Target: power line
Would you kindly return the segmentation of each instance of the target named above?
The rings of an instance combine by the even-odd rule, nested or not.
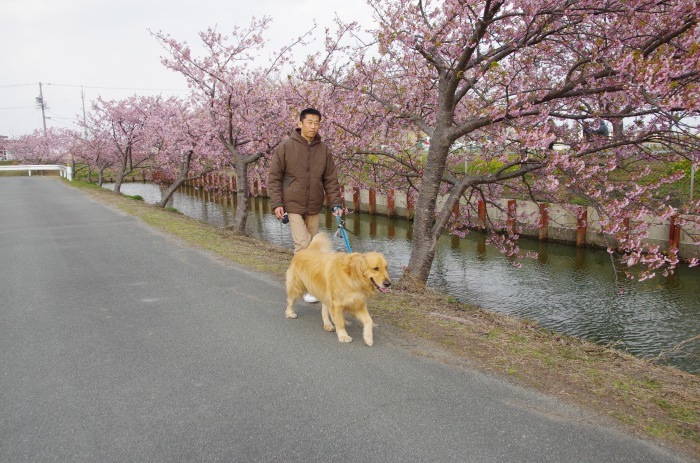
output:
[[[39,97],[34,98],[38,106],[22,106],[0,107],[1,111],[10,110],[22,110],[40,108],[42,111],[42,122],[45,133],[47,129],[46,124],[46,119],[51,120],[53,124],[58,124],[66,126],[72,125],[78,127],[77,123],[70,121],[73,120],[77,121],[79,117],[70,118],[60,117],[56,115],[52,117],[46,114],[50,108],[47,105],[43,97],[42,86],[62,87],[69,88],[81,89],[81,95],[83,99],[83,120],[85,117],[84,100],[85,96],[84,89],[107,91],[153,92],[176,92],[180,93],[191,89],[187,88],[157,88],[135,87],[85,86],[87,85],[37,82],[31,83],[22,83],[0,84],[0,90],[24,87],[35,87],[39,84]],[[17,93],[25,93],[17,91]]]
[[[26,84],[12,84],[0,85],[0,88],[7,88],[18,87],[31,86],[35,86],[36,84],[36,82],[32,83]]]
[[[184,88],[171,89],[165,88],[142,88],[134,87],[136,88],[124,87],[112,87],[96,86],[78,85],[64,84],[46,83],[46,85],[50,85],[63,87],[80,88],[94,89],[109,90],[128,90],[132,91],[136,90],[147,91],[184,91],[190,89]]]
[[[78,124],[74,123],[68,118],[63,118],[47,117],[47,119],[57,124],[60,124],[66,127],[76,127],[76,128],[80,127]],[[69,120],[67,122],[61,119]]]
[[[185,91],[190,90],[187,88],[153,88],[131,87],[117,87],[97,86],[93,86],[69,84],[45,83],[42,84],[60,87],[78,88],[82,88],[102,90],[117,90],[140,91]],[[24,84],[10,84],[0,85],[0,88],[9,88],[20,87],[37,86],[36,82],[32,83]]]

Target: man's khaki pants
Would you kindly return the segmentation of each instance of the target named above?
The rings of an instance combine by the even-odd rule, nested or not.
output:
[[[318,233],[319,226],[320,214],[310,215],[306,215],[304,216],[300,214],[288,213],[289,223],[294,244],[294,253],[309,246],[312,238],[314,236]]]

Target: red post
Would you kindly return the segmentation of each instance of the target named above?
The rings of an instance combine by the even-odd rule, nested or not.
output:
[[[676,223],[676,216],[670,217],[669,230],[669,248],[673,249],[678,247],[680,243],[680,227]]]
[[[477,204],[478,208],[478,226],[479,230],[484,230],[486,227],[486,208],[485,203],[483,200],[479,199]]]
[[[370,188],[369,191],[369,214],[371,215],[375,214],[376,210],[376,192],[374,188]]]
[[[508,216],[507,221],[507,231],[510,236],[515,235],[516,231],[516,217],[517,211],[516,200],[508,200],[507,207],[507,212]]]
[[[258,196],[259,192],[259,183],[258,179],[255,179],[253,183],[253,194],[254,196]]]
[[[359,212],[360,210],[360,188],[358,187],[353,187],[353,206],[355,211]]]
[[[395,214],[395,203],[394,190],[390,189],[387,196],[387,210],[386,212],[388,217],[393,217]]]
[[[586,241],[587,219],[587,208],[581,206],[578,213],[577,226],[576,245],[580,247],[585,245]]]
[[[548,237],[548,205],[542,202],[539,206],[540,215],[539,228],[539,240],[546,240]]]
[[[624,230],[622,232],[618,233],[618,246],[617,248],[618,252],[624,252],[624,248],[620,245],[619,241],[622,239],[626,240],[625,241],[629,240],[630,220],[630,219],[631,218],[627,217],[623,219],[623,226]]]

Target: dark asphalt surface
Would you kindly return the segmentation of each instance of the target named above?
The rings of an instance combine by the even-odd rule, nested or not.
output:
[[[138,220],[97,203],[54,178],[34,177],[0,177],[0,462],[489,462],[686,462],[669,451],[604,426],[586,412],[482,374],[416,355],[380,327],[375,332],[375,347],[364,346],[358,325],[348,328],[355,341],[348,345],[337,342],[335,334],[323,332],[319,305],[298,304],[298,320],[286,320],[283,284],[230,264],[149,229]]]

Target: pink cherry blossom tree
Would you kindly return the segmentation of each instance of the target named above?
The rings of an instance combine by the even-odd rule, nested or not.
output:
[[[159,107],[159,111],[150,118],[147,128],[150,132],[149,138],[153,140],[155,151],[152,169],[164,173],[167,177],[174,179],[167,187],[158,203],[159,207],[165,207],[172,196],[185,182],[198,179],[208,173],[221,169],[223,158],[217,155],[220,150],[220,145],[214,137],[207,112],[201,108],[194,109],[189,101],[172,98],[167,100]]]
[[[78,136],[79,138],[74,144],[72,153],[76,165],[84,165],[87,170],[87,176],[88,182],[92,181],[92,173],[97,171],[98,177],[97,182],[99,186],[103,186],[105,170],[113,168],[117,158],[113,153],[117,149],[111,141],[110,136],[94,117],[90,113],[90,117],[80,121],[80,123],[83,128],[83,134]]]
[[[21,163],[26,164],[67,164],[70,160],[70,149],[72,145],[74,135],[73,131],[69,129],[49,128],[46,132],[38,130],[8,142],[8,149],[12,152],[15,159]]]
[[[123,100],[115,101],[108,101],[98,98],[93,104],[92,110],[89,116],[89,125],[102,136],[106,137],[110,145],[106,153],[114,158],[111,164],[116,171],[116,177],[114,191],[120,193],[121,186],[125,177],[140,168],[147,168],[157,149],[155,141],[148,130],[150,118],[155,117],[163,103],[162,97],[140,96],[134,96]]]
[[[264,48],[263,33],[270,24],[270,18],[259,20],[253,19],[248,27],[236,27],[227,37],[213,28],[199,34],[203,49],[202,56],[195,56],[187,43],[178,41],[164,33],[153,34],[168,53],[162,60],[165,66],[185,76],[192,91],[197,106],[208,112],[210,129],[214,139],[218,140],[220,148],[219,158],[215,163],[235,170],[238,205],[231,230],[244,235],[248,215],[250,174],[261,168],[259,161],[271,153],[273,148],[288,134],[294,111],[299,110],[290,106],[289,97],[284,91],[285,85],[279,77],[280,68],[289,60],[288,50],[295,44],[303,41],[303,36],[274,56],[267,67],[256,67],[254,60]]]
[[[345,132],[346,159],[355,164],[355,181],[367,183],[374,176],[408,184],[417,191],[412,246],[406,276],[424,284],[430,272],[438,238],[446,228],[458,233],[476,225],[475,199],[498,208],[502,197],[524,197],[543,203],[583,203],[596,208],[601,217],[601,232],[619,238],[624,265],[644,264],[643,278],[662,268],[671,271],[678,262],[675,252],[666,253],[643,242],[648,224],[642,218],[697,220],[700,203],[674,201],[660,192],[684,174],[671,167],[683,161],[700,162],[699,138],[693,123],[700,114],[699,72],[700,42],[696,1],[649,2],[645,0],[589,1],[368,0],[374,11],[375,27],[365,33],[355,24],[342,24],[327,35],[326,50],[313,57],[297,72],[300,79],[327,86],[342,119],[337,123]],[[519,253],[516,241],[495,233],[491,240],[516,257]],[[415,148],[415,139],[427,135],[431,141],[427,150]]]

